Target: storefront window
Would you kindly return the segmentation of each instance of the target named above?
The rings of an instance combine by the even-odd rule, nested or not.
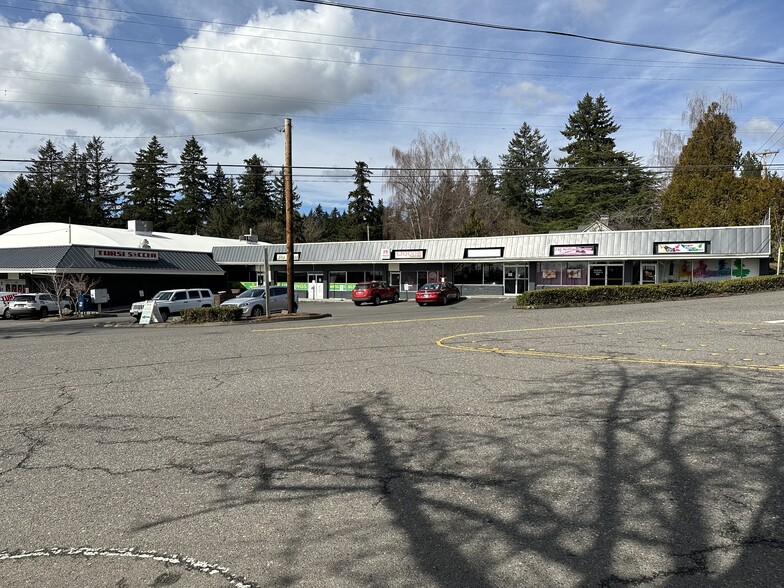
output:
[[[484,284],[503,284],[503,264],[496,264],[490,263],[488,264],[483,264]]]
[[[359,283],[365,281],[364,272],[362,271],[347,271],[347,283],[354,284]]]
[[[482,284],[483,273],[482,272],[482,264],[478,263],[473,263],[467,264],[464,263],[460,264],[456,264],[454,272],[454,282],[460,284]]]
[[[329,274],[329,282],[332,284],[347,284],[347,272],[343,271],[331,271]]]
[[[563,285],[588,285],[588,262],[567,262],[564,276],[563,277]]]
[[[559,262],[544,262],[540,264],[538,285],[539,284],[546,286],[552,286],[561,285],[562,275],[563,263]]]

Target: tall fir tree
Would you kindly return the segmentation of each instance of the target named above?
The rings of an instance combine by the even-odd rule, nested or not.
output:
[[[354,181],[355,189],[348,193],[348,204],[347,211],[350,221],[347,231],[351,240],[361,240],[369,238],[372,229],[376,228],[374,224],[378,222],[377,211],[373,196],[368,186],[371,182],[370,177],[373,173],[364,161],[355,161]]]
[[[207,159],[198,141],[192,136],[186,142],[181,154],[178,186],[180,198],[174,203],[171,225],[173,232],[185,234],[198,234],[203,233],[208,220],[210,210],[209,187],[209,175],[207,169]]]
[[[62,152],[57,149],[51,140],[47,140],[45,144],[38,150],[38,158],[27,167],[27,178],[36,203],[36,221],[67,222],[74,216],[78,216],[73,193],[69,190],[63,180],[64,156]]]
[[[212,204],[206,229],[206,234],[210,236],[229,238],[237,238],[245,229],[241,227],[240,212],[237,200],[237,188],[234,178],[226,175],[220,164],[217,164],[215,171],[209,180],[208,187],[210,199]]]
[[[169,181],[173,174],[174,165],[168,163],[168,155],[156,136],[153,136],[146,148],[140,149],[137,153],[137,157],[131,172],[127,196],[122,215],[129,220],[143,220],[152,221],[154,228],[160,231],[168,231],[170,227],[169,219],[174,205],[173,194],[173,184]]]
[[[507,153],[500,156],[500,163],[498,193],[507,206],[516,211],[523,221],[532,226],[537,224],[540,214],[543,199],[547,194],[552,184],[550,173],[547,168],[550,156],[550,151],[546,140],[538,129],[530,127],[527,123],[523,123],[522,127],[516,132],[509,144]]]
[[[552,230],[576,229],[580,224],[596,220],[599,215],[613,213],[644,205],[653,198],[655,181],[653,176],[643,168],[638,157],[616,149],[614,135],[621,127],[614,122],[610,109],[602,95],[595,98],[587,94],[578,102],[576,111],[572,113],[562,134],[570,142],[560,150],[567,154],[556,161],[558,167],[553,178],[555,187],[543,201],[544,228]]]
[[[724,226],[734,224],[736,209],[742,206],[742,190],[735,174],[741,162],[741,143],[735,137],[736,125],[718,102],[711,102],[697,120],[688,141],[684,145],[668,186],[661,196],[661,212],[671,226],[686,227],[709,226]]]
[[[87,185],[87,173],[84,156],[79,150],[75,142],[64,157],[61,173],[61,178],[66,191],[67,197],[73,212],[73,219],[80,219],[76,222],[88,225],[100,225],[102,220],[99,206],[95,206],[90,200]]]
[[[87,201],[91,207],[96,208],[100,211],[100,220],[97,224],[103,224],[109,226],[119,226],[121,211],[121,203],[123,195],[122,185],[119,179],[119,168],[106,153],[103,141],[100,137],[93,136],[86,146],[83,157],[86,174]]]
[[[42,219],[39,215],[37,196],[33,190],[27,177],[23,175],[18,175],[12,185],[8,190],[3,198],[3,221],[0,227],[0,233],[28,224],[37,222]]]
[[[262,221],[274,219],[273,188],[270,171],[263,159],[254,154],[244,161],[245,165],[244,172],[240,175],[238,184],[239,192],[239,204],[241,212],[241,221],[244,225],[246,230],[258,226]]]
[[[286,221],[285,210],[285,198],[286,200],[284,170],[282,167],[273,179],[272,197],[273,199],[273,215],[276,224],[284,229],[284,241],[285,239],[285,225]],[[293,214],[292,227],[295,241],[302,241],[303,229],[303,218],[300,211],[302,204],[301,199],[296,185],[292,185],[292,210]]]

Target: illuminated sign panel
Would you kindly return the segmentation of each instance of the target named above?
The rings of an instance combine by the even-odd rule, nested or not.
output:
[[[709,242],[672,242],[668,243],[654,243],[654,254],[701,254],[708,253]]]
[[[551,245],[550,252],[550,256],[555,257],[575,257],[596,256],[598,253],[598,244],[589,244],[587,245]]]
[[[274,261],[278,262],[281,261],[287,261],[287,253],[284,253],[278,252],[274,254]],[[299,261],[300,256],[300,252],[294,252],[293,255],[293,260],[295,261]]]
[[[426,250],[422,249],[412,249],[410,250],[396,250],[392,251],[392,259],[424,259],[425,257]]]
[[[149,262],[157,262],[159,259],[158,252],[144,249],[137,250],[135,249],[113,249],[95,248],[93,258],[98,259]]]
[[[464,251],[464,258],[499,258],[503,257],[504,251],[504,247],[497,247],[493,248],[466,248]]]

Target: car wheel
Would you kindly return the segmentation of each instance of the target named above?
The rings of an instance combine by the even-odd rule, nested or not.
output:
[[[393,303],[397,303],[399,300],[399,294],[397,293],[396,292],[393,296],[392,301]]]
[[[250,316],[256,318],[261,317],[264,313],[264,309],[260,306],[254,306],[251,311]]]
[[[41,308],[39,312],[40,318],[43,319],[47,318],[49,313],[48,308],[44,306],[44,307]]]
[[[161,309],[160,311],[162,322],[167,322],[168,318],[169,318],[170,314],[168,309]]]
[[[358,301],[354,301],[355,306],[360,306],[361,304],[362,303]]]
[[[441,299],[440,298],[440,303],[442,306],[447,304],[448,301],[447,296],[445,293]]]
[[[380,296],[376,295],[373,299],[373,305],[377,305],[376,306],[380,304],[381,300]]]
[[[10,317],[10,313],[9,308],[6,307],[3,313],[2,317],[5,319],[9,319]]]
[[[132,317],[135,323],[139,323],[140,321],[140,315],[135,315]]]

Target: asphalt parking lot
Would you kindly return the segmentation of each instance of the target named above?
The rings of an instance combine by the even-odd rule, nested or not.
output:
[[[0,321],[3,356],[0,481],[5,507],[0,514],[0,586],[136,587],[149,586],[347,587],[664,586],[776,586],[784,584],[784,402],[784,292],[667,303],[543,310],[512,310],[512,300],[472,299],[442,307],[419,307],[411,302],[357,307],[350,303],[303,302],[302,312],[332,316],[313,320],[129,328],[125,317],[71,321]]]

